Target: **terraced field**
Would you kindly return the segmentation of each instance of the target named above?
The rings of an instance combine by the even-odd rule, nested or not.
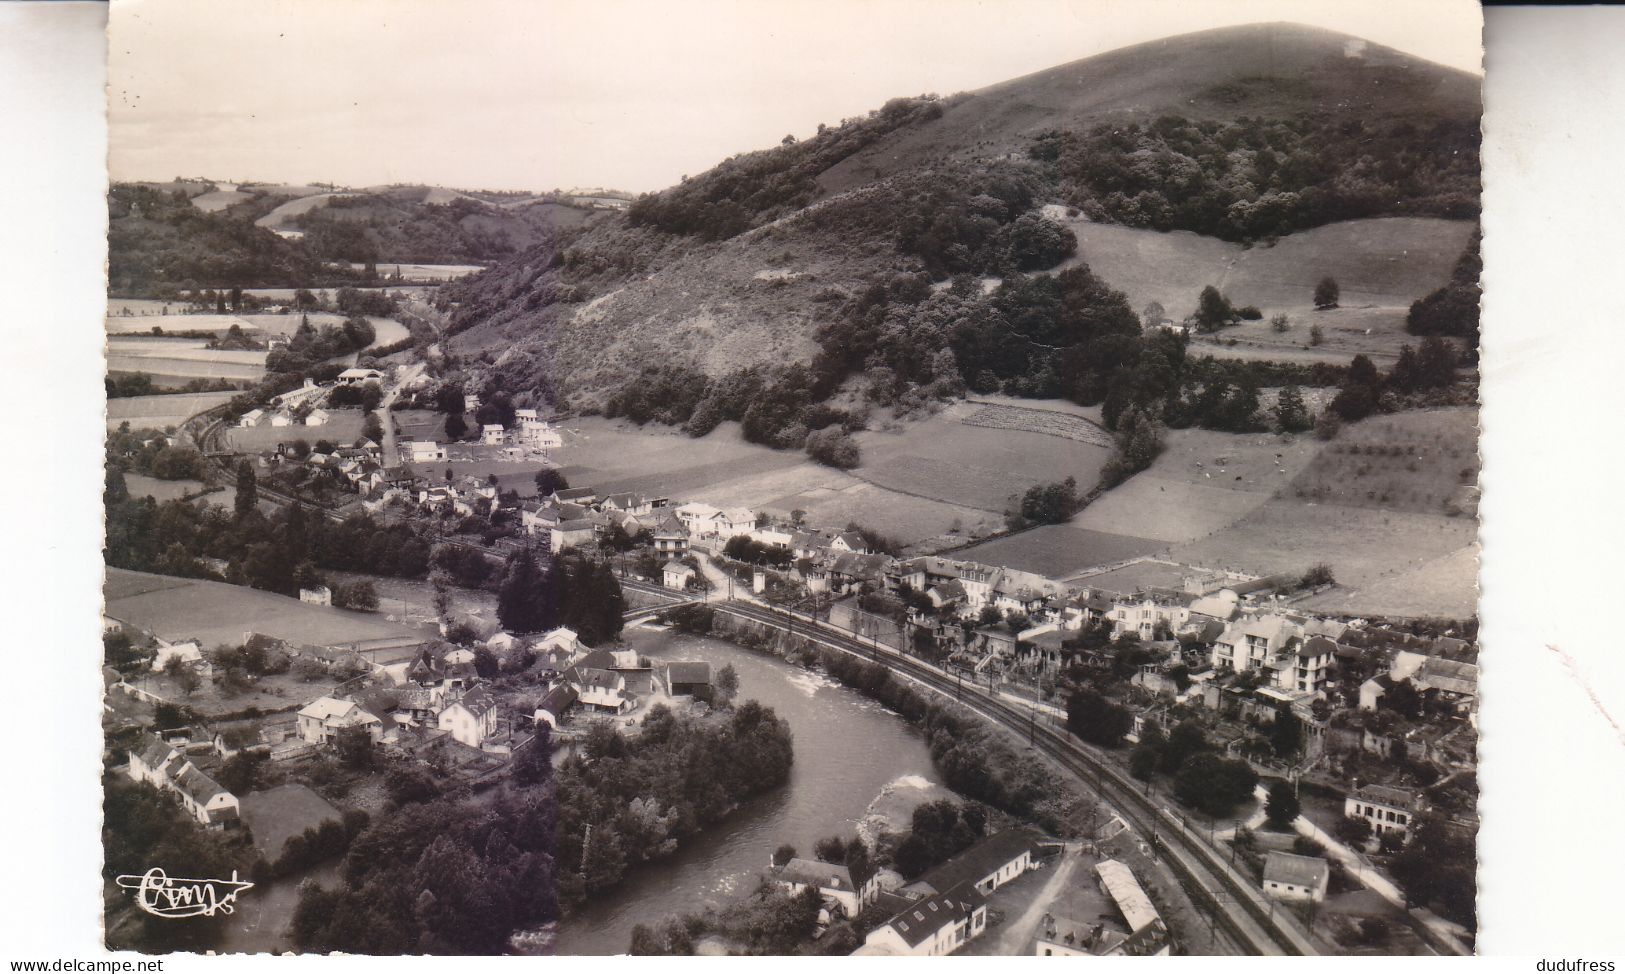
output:
[[[1001,404],[987,404],[959,420],[968,425],[1044,434],[1110,448],[1112,441],[1110,434],[1097,423],[1074,414],[1044,409],[1015,407]]]

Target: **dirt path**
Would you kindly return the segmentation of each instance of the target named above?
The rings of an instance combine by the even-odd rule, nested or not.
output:
[[[1073,874],[1082,856],[1069,845],[1041,890],[1022,914],[1013,921],[1006,923],[991,946],[990,956],[1023,956],[1031,952],[1031,944],[1038,924],[1051,905],[1069,885]]]

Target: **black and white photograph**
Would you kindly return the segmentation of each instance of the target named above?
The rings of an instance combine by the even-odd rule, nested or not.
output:
[[[1310,9],[1305,21],[1231,22],[1238,10],[1116,4],[711,6],[671,11],[688,25],[622,29],[613,9],[567,4],[271,4],[132,0],[110,11],[104,641],[106,946],[123,950],[385,954],[1157,955],[1471,954],[1475,937],[1480,17],[1472,4],[1364,11],[1372,37],[1314,21],[1359,21],[1357,6]],[[818,38],[940,16],[947,51],[894,31],[895,62]],[[176,914],[200,876],[234,910]],[[1034,21],[1066,24],[1037,43]]]
[[[97,853],[98,951],[118,955],[794,956],[815,957],[1473,956],[1482,953],[1480,625],[1486,557],[1480,307],[1486,295],[1485,14],[1477,3],[882,0],[877,3],[115,0],[106,10],[105,316],[60,326],[103,345],[102,504],[60,516],[100,525],[101,653],[64,635],[101,702],[59,714],[99,740]],[[1613,706],[1553,635],[1528,650],[1567,673],[1616,735]]]

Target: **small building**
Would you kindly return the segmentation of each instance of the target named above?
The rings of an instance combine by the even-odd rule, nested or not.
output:
[[[544,723],[554,730],[558,729],[569,709],[578,703],[579,698],[575,688],[570,683],[561,681],[549,689],[538,704],[533,716],[534,721],[538,724]]]
[[[487,424],[482,427],[482,444],[490,446],[502,446],[506,440],[506,432],[503,426],[499,424]]]
[[[559,627],[544,633],[533,645],[533,649],[540,655],[561,654],[573,657],[581,652],[581,646],[578,633],[566,627]]]
[[[270,425],[275,428],[287,427],[294,425],[294,417],[288,412],[284,410],[279,410],[271,416]]]
[[[1036,867],[1033,856],[1039,845],[1040,837],[1034,830],[1019,828],[1000,832],[982,839],[965,850],[926,872],[907,888],[929,893],[938,893],[963,886],[969,886],[985,896]]]
[[[486,739],[496,734],[498,725],[497,700],[483,684],[467,692],[440,712],[437,723],[439,729],[449,732],[454,740],[471,747],[480,747]]]
[[[351,367],[341,372],[338,377],[338,381],[348,384],[370,381],[377,381],[385,378],[384,373],[376,369]]]
[[[332,606],[332,594],[330,588],[324,585],[318,585],[310,588],[301,588],[299,594],[300,601],[307,604],[323,606]]]
[[[1321,858],[1271,851],[1266,855],[1261,889],[1268,896],[1283,900],[1322,902],[1327,894],[1330,873],[1327,861]]]
[[[1132,936],[1141,938],[1136,949],[1137,956],[1163,956],[1169,953],[1170,948],[1165,926],[1155,906],[1140,885],[1129,867],[1120,861],[1107,859],[1097,863],[1095,869],[1101,888],[1113,901]]]
[[[1416,796],[1406,789],[1380,785],[1366,785],[1357,788],[1345,798],[1345,816],[1363,819],[1370,823],[1375,835],[1395,832],[1407,836],[1417,810]]]
[[[205,662],[200,644],[194,640],[175,643],[167,643],[160,641],[150,665],[154,671],[162,671],[173,659],[188,664],[201,664]]]
[[[171,776],[185,762],[181,751],[157,735],[149,735],[142,749],[130,751],[127,772],[132,780],[161,788],[167,787]]]
[[[237,424],[241,428],[250,428],[259,426],[262,422],[266,414],[265,410],[256,408],[247,412],[240,417]]]
[[[664,665],[663,678],[668,693],[673,696],[684,696],[703,695],[709,692],[712,685],[711,663],[704,661],[672,660]]]
[[[655,552],[659,556],[677,559],[688,555],[690,533],[684,525],[674,517],[666,516],[651,533],[651,538]]]
[[[481,400],[479,396],[475,394],[465,394],[463,398],[464,413],[472,413],[476,412],[481,404]]]
[[[556,553],[571,548],[591,544],[596,536],[596,529],[593,520],[583,518],[572,520],[562,520],[551,528],[550,535],[551,550]]]
[[[852,956],[939,956],[951,954],[987,929],[987,900],[974,888],[966,885],[942,894],[933,894],[910,901],[890,920],[872,930]]]
[[[807,889],[816,889],[820,895],[831,917],[841,916],[850,918],[858,915],[866,899],[857,888],[847,866],[800,858],[792,858],[785,863],[770,870],[769,875],[773,882],[793,895]]]
[[[406,452],[405,460],[412,463],[431,463],[444,462],[447,457],[444,447],[434,441],[408,441],[402,444],[402,449]]]
[[[381,719],[366,711],[354,701],[324,695],[298,712],[297,719],[300,737],[307,742],[315,744],[332,744],[339,733],[347,729],[357,727],[365,729],[375,744],[382,738],[383,728]]]
[[[668,588],[681,591],[687,589],[696,575],[692,567],[677,561],[671,561],[664,565],[662,571],[663,585]]]
[[[175,776],[172,782],[172,789],[181,799],[183,806],[201,824],[212,829],[235,827],[239,817],[239,801],[234,795],[209,776],[188,762]]]
[[[304,420],[304,425],[308,427],[323,426],[327,424],[331,418],[331,414],[325,409],[317,408],[308,413]]]

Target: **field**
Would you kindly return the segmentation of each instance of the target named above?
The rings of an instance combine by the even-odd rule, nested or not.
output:
[[[299,195],[285,203],[281,204],[255,221],[257,226],[268,228],[277,228],[290,226],[293,218],[327,205],[333,198],[354,196],[354,193],[317,193],[308,195]]]
[[[223,210],[237,203],[252,199],[252,194],[234,190],[218,190],[192,197],[191,201],[193,205],[204,212],[212,213]]]
[[[1347,427],[1335,441],[1265,434],[1235,435],[1196,430],[1170,430],[1164,454],[1150,468],[1096,500],[1067,527],[1122,537],[1125,550],[1141,538],[1158,544],[1160,556],[1179,563],[1259,575],[1302,571],[1320,562],[1331,565],[1339,585],[1302,603],[1317,610],[1406,616],[1471,614],[1475,605],[1475,499],[1468,483],[1477,479],[1475,410],[1455,407],[1376,417]],[[1141,578],[1141,565],[1077,580],[1084,584],[1120,587],[1167,583],[1164,579]],[[969,554],[990,561],[1010,551],[984,545]],[[1050,564],[1082,571],[1058,557]],[[1079,561],[1091,549],[1076,544]]]
[[[1287,498],[1273,498],[1227,529],[1202,540],[1173,548],[1170,556],[1177,561],[1252,573],[1299,572],[1324,561],[1333,569],[1339,587],[1315,599],[1317,606],[1330,610],[1363,603],[1367,612],[1463,616],[1474,611],[1473,576],[1434,578],[1438,596],[1388,591],[1406,597],[1413,612],[1401,613],[1398,599],[1390,606],[1377,606],[1364,590],[1403,575],[1461,564],[1461,552],[1475,542],[1476,525],[1473,519],[1308,503]]]
[[[179,425],[184,419],[230,400],[234,394],[230,392],[142,396],[111,399],[107,403],[107,423],[109,429],[116,429],[122,422],[129,422],[132,429],[165,429]]]
[[[260,452],[274,449],[280,443],[302,439],[311,444],[325,439],[337,445],[350,445],[361,437],[363,418],[359,408],[330,409],[330,421],[320,426],[294,425],[274,428],[268,420],[255,427],[229,427],[224,432],[225,447],[235,452]]]
[[[1143,561],[1107,571],[1089,574],[1073,579],[1076,583],[1104,591],[1122,594],[1130,594],[1145,589],[1157,588],[1181,590],[1185,578],[1197,572],[1192,567],[1161,561]]]
[[[299,644],[321,646],[359,644],[363,652],[371,645],[388,646],[416,644],[430,633],[392,623],[377,615],[306,604],[279,594],[218,582],[174,577],[107,568],[104,589],[107,615],[171,641],[198,640],[206,650],[222,644],[240,645],[245,632],[258,632]]]
[[[275,862],[280,856],[287,840],[328,821],[341,822],[342,818],[338,810],[305,784],[286,784],[265,790],[250,792],[240,798],[240,811],[243,821],[251,831],[256,850],[268,862]]]
[[[1034,572],[1053,578],[1065,578],[1083,567],[1109,563],[1158,551],[1166,547],[1166,542],[1121,534],[1094,531],[1071,524],[1042,526],[1007,537],[999,538],[955,552],[954,557]]]
[[[486,269],[481,265],[379,263],[375,265],[378,274],[385,279],[399,274],[403,281],[420,282],[435,282],[458,279]],[[352,269],[360,270],[365,268],[365,264],[351,263]]]
[[[187,479],[177,480],[162,480],[135,473],[126,473],[124,478],[130,497],[135,498],[150,496],[160,503],[201,493],[207,489],[205,485],[199,481]]]
[[[1202,287],[1216,285],[1236,306],[1255,305],[1263,311],[1265,319],[1225,329],[1218,337],[1198,336],[1192,354],[1344,363],[1355,354],[1365,353],[1387,364],[1402,343],[1420,341],[1404,332],[1404,319],[1410,303],[1446,283],[1475,225],[1471,222],[1420,218],[1383,218],[1337,223],[1289,235],[1272,246],[1245,246],[1182,231],[1165,233],[1097,223],[1065,216],[1064,209],[1051,205],[1045,212],[1069,226],[1078,238],[1079,252],[1069,263],[1085,262],[1108,283],[1125,293],[1136,312],[1155,301],[1176,321],[1193,312]],[[1311,298],[1316,283],[1324,276],[1333,276],[1341,286],[1341,309],[1316,313]],[[1267,318],[1286,312],[1292,325],[1284,335],[1271,331]],[[1309,328],[1319,323],[1325,336],[1321,346],[1309,348]]]
[[[1374,417],[1352,426],[1330,444],[1292,481],[1292,497],[1321,503],[1432,514],[1455,512],[1470,517],[1475,513],[1479,460],[1476,442],[1476,411],[1464,408],[1448,408]]]
[[[106,347],[108,372],[142,372],[152,375],[155,381],[182,383],[197,378],[219,378],[238,381],[258,381],[264,374],[265,351],[214,350],[205,348],[205,341],[200,339],[139,338],[114,336],[109,338]]]
[[[108,335],[120,336],[148,335],[154,324],[168,331],[209,332],[221,337],[234,325],[249,336],[262,340],[269,336],[292,336],[306,319],[315,328],[342,325],[345,316],[327,312],[293,313],[202,314],[163,314],[152,309],[165,303],[154,301],[142,302],[140,307],[131,307],[132,301],[124,299],[109,299],[109,316],[104,320]],[[394,319],[368,316],[367,320],[374,326],[375,337],[369,348],[392,344],[410,336],[409,329]],[[128,315],[122,313],[127,307],[132,313]]]
[[[1073,520],[1077,526],[1103,532],[1116,532],[1173,543],[1188,542],[1221,530],[1264,502],[1312,461],[1322,444],[1311,437],[1283,437],[1272,434],[1237,435],[1194,429],[1169,431],[1164,452],[1150,468],[1099,498]]]
[[[871,431],[857,434],[863,462],[853,473],[862,480],[896,492],[1001,514],[1029,487],[1074,477],[1082,490],[1094,484],[1109,452],[1101,445],[1011,427],[1010,416],[1024,412],[1013,407],[1000,407],[1007,429],[968,424],[967,420],[982,420],[989,414],[989,407],[971,403],[955,403],[929,419],[910,423],[899,433]],[[1057,418],[1039,410],[1028,410],[1032,428],[1049,427]]]

